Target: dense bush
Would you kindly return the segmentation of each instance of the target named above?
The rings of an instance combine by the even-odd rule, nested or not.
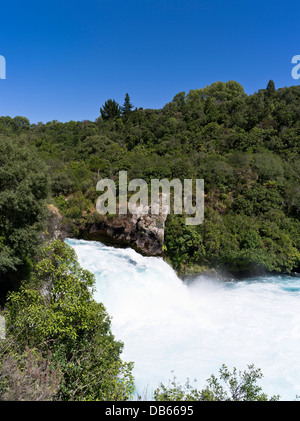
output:
[[[248,365],[248,369],[241,372],[234,367],[231,373],[227,366],[223,364],[219,371],[220,373],[219,378],[213,375],[207,380],[207,386],[201,390],[192,385],[188,379],[185,385],[178,384],[175,377],[169,385],[162,384],[155,390],[154,395],[156,401],[278,401],[281,396],[275,395],[270,397],[262,391],[262,389],[256,382],[263,377],[261,370],[254,367],[254,365]]]
[[[46,198],[58,207],[63,217],[63,223],[77,235],[95,221],[96,185],[99,179],[107,177],[118,181],[118,171],[127,170],[129,179],[142,178],[149,183],[152,178],[205,178],[205,219],[200,226],[186,226],[183,216],[169,214],[166,222],[164,254],[179,273],[214,268],[241,274],[257,271],[286,272],[300,271],[300,85],[276,90],[272,81],[253,95],[247,95],[236,81],[214,83],[204,88],[179,93],[160,110],[134,109],[127,95],[123,108],[110,99],[101,108],[101,116],[95,121],[78,121],[31,124],[26,117],[0,117],[0,300],[4,302],[4,289],[11,289],[23,280],[20,288],[10,293],[6,308],[8,338],[0,346],[0,399],[47,400],[126,400],[133,393],[132,365],[121,360],[122,344],[115,340],[110,330],[110,320],[103,305],[92,300],[93,276],[80,268],[73,251],[57,240],[39,250],[47,219]],[[206,389],[199,391],[173,383],[172,387],[162,386],[154,393],[157,400],[268,400],[255,383],[262,375],[252,366],[244,373],[230,372],[223,366],[220,378],[230,387],[226,390],[213,375]]]
[[[115,340],[110,329],[110,318],[102,304],[94,301],[92,296],[94,288],[94,276],[79,266],[74,250],[58,239],[42,248],[38,257],[38,261],[34,267],[30,280],[22,285],[18,291],[10,293],[6,307],[6,323],[7,337],[5,341],[0,342],[0,391],[4,396],[16,393],[17,378],[21,378],[25,385],[28,360],[33,364],[28,373],[28,394],[37,395],[36,389],[41,382],[41,394],[45,393],[47,383],[50,389],[46,395],[49,399],[70,400],[127,400],[133,392],[132,364],[121,362],[122,343]],[[32,384],[34,372],[37,373],[36,383]],[[43,373],[46,369],[49,375],[44,380]],[[45,362],[45,358],[47,363],[43,371],[41,367]],[[13,372],[8,372],[7,366]]]
[[[92,220],[95,207],[95,186],[100,178],[108,177],[117,181],[119,170],[127,170],[129,179],[142,178],[149,182],[153,178],[205,178],[205,221],[203,226],[193,229],[183,227],[178,216],[168,217],[165,240],[165,252],[174,267],[183,269],[190,265],[207,266],[217,265],[233,271],[250,271],[256,266],[261,269],[280,271],[290,271],[299,269],[299,240],[300,192],[299,187],[300,175],[300,86],[275,90],[273,82],[253,95],[247,95],[237,82],[230,81],[226,83],[218,82],[204,88],[178,93],[173,100],[158,110],[133,108],[131,103],[123,116],[121,107],[109,100],[102,108],[102,115],[94,122],[89,121],[60,123],[56,121],[31,126],[26,119],[5,117],[0,118],[0,132],[9,137],[11,144],[22,140],[28,150],[34,150],[49,165],[53,199],[76,235]],[[256,231],[261,239],[260,246],[255,249],[246,246],[245,232],[250,229]],[[6,267],[13,264],[9,254],[4,254]],[[270,214],[281,215],[279,219],[268,220]],[[268,222],[272,223],[272,230],[265,229]]]
[[[12,138],[0,137],[0,147],[1,151],[0,158],[0,299],[8,284],[16,284],[21,278],[26,276],[29,271],[41,240],[41,233],[45,226],[47,216],[45,202],[50,191],[49,174],[48,169],[36,152],[26,147],[16,139]]]

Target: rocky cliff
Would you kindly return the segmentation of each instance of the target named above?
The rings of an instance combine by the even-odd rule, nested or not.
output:
[[[163,250],[165,223],[167,215],[163,214],[157,215],[147,214],[143,214],[142,209],[138,214],[115,215],[111,216],[95,214],[93,218],[91,218],[87,221],[81,221],[79,231],[79,235],[74,233],[66,224],[63,217],[53,204],[48,207],[50,216],[48,224],[48,228],[44,236],[45,239],[50,238],[60,238],[63,240],[67,237],[80,237],[89,240],[93,240],[120,246],[130,246],[145,255],[154,256],[161,255]]]
[[[99,216],[95,222],[89,226],[86,226],[84,232],[84,238],[102,241],[106,240],[114,244],[132,247],[144,254],[151,256],[160,255],[163,250],[164,236],[165,222],[167,215],[153,215],[149,214],[145,215],[141,214],[129,214],[125,215],[107,216]]]

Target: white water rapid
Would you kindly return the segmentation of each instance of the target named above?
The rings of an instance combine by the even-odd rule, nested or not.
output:
[[[300,393],[300,277],[292,276],[268,276],[238,281],[225,282],[200,276],[196,281],[188,285],[181,281],[171,267],[160,258],[144,257],[129,248],[125,249],[109,247],[100,243],[81,240],[67,239],[66,242],[75,249],[81,266],[95,274],[96,280],[95,300],[103,302],[112,319],[112,330],[116,338],[124,343],[123,360],[135,362],[134,374],[138,393],[149,398],[160,382],[167,383],[175,375],[180,383],[184,384],[187,378],[197,380],[196,386],[200,388],[206,384],[206,379],[212,374],[218,375],[219,369],[224,362],[230,370],[234,367],[243,371],[252,363],[261,370],[264,376],[258,383],[268,395],[280,394],[280,400],[294,400]]]

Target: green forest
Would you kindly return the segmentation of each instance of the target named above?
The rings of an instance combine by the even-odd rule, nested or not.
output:
[[[103,305],[95,302],[91,293],[94,283],[93,275],[80,267],[72,250],[60,240],[49,242],[45,240],[50,205],[56,206],[63,217],[62,224],[74,237],[82,238],[86,226],[99,218],[95,206],[98,195],[96,187],[98,179],[106,177],[117,180],[119,171],[127,170],[129,179],[142,178],[148,182],[152,179],[205,179],[205,216],[202,225],[186,226],[184,215],[168,215],[165,229],[164,257],[181,276],[213,269],[240,276],[251,273],[285,273],[298,272],[300,268],[300,86],[277,89],[271,79],[266,87],[249,96],[236,81],[217,82],[203,88],[179,93],[161,109],[144,109],[133,103],[127,92],[121,105],[111,98],[99,106],[99,117],[94,121],[49,122],[33,124],[24,116],[0,117],[0,297],[6,319],[8,339],[0,342],[0,397],[9,400],[21,393],[15,385],[22,384],[24,399],[99,400],[124,400],[133,395],[132,364],[121,361],[122,344],[115,340],[110,330],[110,319]],[[163,386],[156,398],[169,399],[172,394]],[[205,396],[214,401],[212,394],[207,390]],[[176,385],[176,396],[183,393]],[[34,376],[39,383],[31,384]]]
[[[169,215],[166,224],[164,249],[166,257],[178,272],[190,267],[212,267],[239,273],[258,269],[273,272],[285,272],[298,271],[300,260],[299,226],[300,206],[299,168],[300,134],[300,86],[276,89],[273,82],[253,95],[246,95],[242,86],[232,81],[226,83],[218,82],[204,88],[179,93],[160,110],[136,108],[132,104],[127,93],[122,107],[111,99],[101,106],[98,119],[94,122],[89,121],[60,123],[56,121],[31,125],[25,117],[0,117],[1,155],[1,250],[0,269],[3,273],[21,267],[26,270],[35,251],[40,224],[45,217],[41,208],[44,200],[56,205],[64,217],[64,223],[75,237],[82,235],[85,225],[98,217],[95,207],[97,197],[96,186],[98,179],[107,177],[117,180],[119,170],[127,170],[129,179],[142,178],[148,182],[151,178],[166,179],[203,178],[205,183],[205,222],[197,227],[185,226],[183,217]],[[15,191],[10,191],[13,183]]]

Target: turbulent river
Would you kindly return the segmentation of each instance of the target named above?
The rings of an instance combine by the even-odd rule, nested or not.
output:
[[[192,282],[186,283],[179,279],[171,267],[160,258],[142,256],[129,248],[125,249],[110,247],[98,242],[68,239],[66,241],[76,251],[80,265],[95,274],[96,280],[96,288],[95,299],[104,303],[108,312],[112,318],[112,330],[116,338],[124,343],[123,361],[133,361],[137,392],[144,397],[151,397],[154,389],[162,382],[166,384],[176,376],[178,382],[184,384],[188,377],[192,381],[197,378],[196,386],[200,388],[207,384],[206,380],[212,374],[218,375],[219,369],[224,362],[230,370],[234,367],[243,371],[251,363],[262,370],[264,377],[257,382],[268,395],[279,394],[281,400],[294,400],[300,393],[300,277],[292,276],[265,276],[238,281],[226,281],[200,276]]]

